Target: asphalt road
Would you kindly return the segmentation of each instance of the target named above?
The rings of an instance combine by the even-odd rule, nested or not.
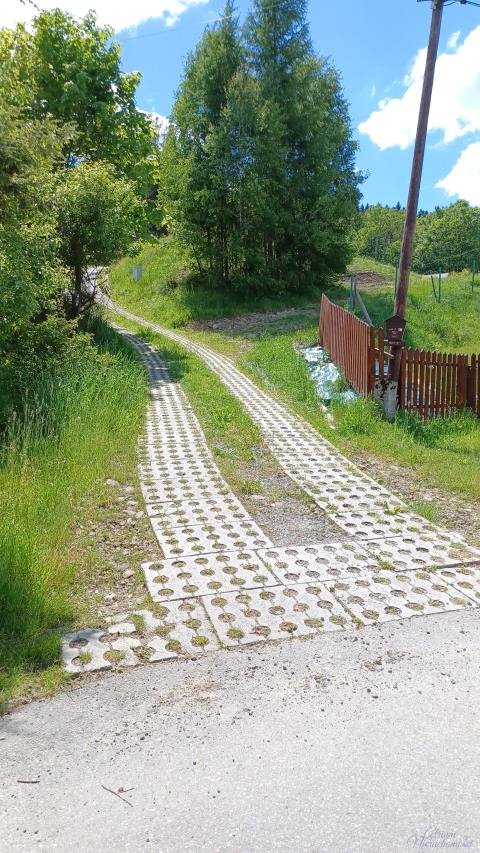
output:
[[[363,853],[417,849],[478,849],[480,844],[479,774],[480,614],[476,612],[447,613],[332,634],[310,640],[293,640],[250,649],[214,652],[196,661],[163,663],[73,684],[72,689],[49,701],[30,704],[0,721],[0,851],[228,851],[359,851]],[[110,792],[131,789],[122,795],[128,802]]]

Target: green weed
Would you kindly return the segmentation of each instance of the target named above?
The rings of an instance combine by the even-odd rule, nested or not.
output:
[[[72,366],[72,371],[44,382],[43,395],[29,402],[22,417],[13,421],[4,437],[0,457],[0,501],[2,508],[0,519],[0,700],[7,698],[47,667],[55,668],[59,661],[60,633],[75,622],[77,602],[73,593],[81,595],[76,579],[77,564],[70,557],[70,545],[75,526],[102,502],[105,479],[134,461],[136,438],[143,424],[147,393],[146,378],[134,355],[109,327],[97,320],[90,330],[96,334],[97,350],[108,355],[104,360],[89,360]],[[45,685],[58,679],[39,678]]]

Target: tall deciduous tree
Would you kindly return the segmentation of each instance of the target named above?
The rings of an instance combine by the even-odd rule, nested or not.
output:
[[[62,124],[73,124],[77,133],[63,149],[65,165],[73,165],[77,159],[104,160],[114,164],[118,173],[135,180],[144,195],[151,185],[151,174],[155,152],[153,128],[147,116],[136,108],[135,96],[140,80],[138,72],[126,73],[120,70],[120,44],[111,41],[113,30],[98,25],[92,12],[78,20],[67,13],[58,9],[37,15],[31,34],[21,24],[14,30],[5,30],[0,33],[0,83],[3,87],[14,79],[16,87],[8,86],[23,101],[22,105],[37,119],[52,117]]]
[[[57,192],[56,203],[60,243],[59,248],[60,257],[71,272],[72,283],[69,314],[74,318],[93,301],[90,287],[85,287],[88,268],[106,266],[131,251],[143,231],[145,210],[135,191],[135,185],[127,179],[117,177],[112,166],[101,162],[92,163],[84,162],[68,172]]]
[[[465,201],[461,200],[445,208],[437,208],[432,212],[420,218],[418,223],[413,258],[413,268],[421,272],[430,273],[438,270],[449,271],[456,271],[471,267],[474,261],[478,271],[480,264],[480,208],[471,206]]]
[[[380,261],[391,263],[397,263],[399,259],[405,214],[399,205],[392,208],[378,204],[369,206],[363,211],[359,213],[356,237],[356,250],[359,254],[368,256]]]
[[[45,363],[59,360],[68,347],[69,336],[59,297],[68,280],[57,256],[58,244],[54,201],[55,185],[55,166],[61,158],[62,145],[68,137],[68,129],[62,130],[51,120],[40,121],[28,116],[15,103],[16,99],[13,90],[0,92],[0,422],[0,427],[9,410],[14,407]]]

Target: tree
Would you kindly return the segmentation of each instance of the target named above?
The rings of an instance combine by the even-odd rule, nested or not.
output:
[[[351,230],[359,199],[358,190],[359,178],[354,168],[355,145],[352,140],[347,108],[336,71],[325,61],[316,57],[312,48],[306,17],[306,0],[280,0],[274,4],[266,0],[255,0],[246,28],[247,48],[254,78],[259,82],[261,94],[270,118],[269,126],[257,141],[258,180],[269,202],[270,212],[264,223],[265,262],[270,276],[287,287],[297,288],[309,281],[323,278],[343,269],[348,258]]]
[[[41,378],[93,353],[88,337],[78,332],[77,322],[70,322],[90,299],[82,285],[88,264],[106,264],[131,248],[144,223],[144,205],[139,200],[146,153],[151,139],[150,125],[135,109],[134,94],[138,79],[120,73],[118,47],[107,44],[110,31],[98,29],[91,14],[81,23],[58,11],[38,16],[32,34],[20,25],[14,30],[0,29],[0,427],[14,408],[20,408],[27,392],[42,388]],[[108,165],[99,159],[102,153],[116,163]],[[64,300],[70,284],[71,300]],[[134,181],[122,176],[131,171]]]
[[[124,178],[118,178],[110,164],[100,162],[94,163],[85,162],[68,171],[66,178],[57,190],[56,201],[60,242],[59,255],[71,272],[70,313],[72,319],[93,302],[93,295],[87,284],[87,273],[89,268],[106,266],[133,250],[145,226],[145,207],[139,199],[133,183]]]
[[[397,263],[400,252],[405,214],[398,206],[391,208],[377,204],[369,207],[361,213],[357,223],[356,242],[356,250],[358,254],[365,255],[380,261],[390,263]]]
[[[221,22],[207,31],[194,54],[190,57],[172,115],[173,125],[160,159],[170,166],[165,204],[183,238],[193,249],[200,268],[207,270],[212,281],[228,286],[269,290],[296,289],[342,270],[349,257],[352,225],[357,210],[359,177],[354,168],[355,145],[352,140],[348,112],[336,71],[313,54],[306,22],[306,4],[301,0],[256,0],[244,34],[244,45],[240,42],[232,2],[228,3]]]
[[[15,105],[15,91],[11,89],[0,91],[0,405],[0,426],[4,423],[7,414],[20,400],[43,366],[62,360],[70,344],[70,333],[63,316],[59,295],[66,286],[67,278],[57,256],[58,243],[53,199],[56,185],[55,167],[61,157],[62,147],[68,137],[68,129],[61,129],[51,120],[39,121],[26,115],[20,107]]]
[[[480,259],[480,208],[472,207],[465,201],[461,200],[445,208],[436,208],[433,212],[421,217],[418,222],[412,265],[414,269],[420,272],[429,273],[439,271],[456,271],[471,267],[473,260],[479,267]]]
[[[138,72],[126,73],[121,71],[120,44],[111,41],[113,30],[98,25],[92,11],[79,20],[59,9],[42,13],[35,18],[32,34],[19,24],[15,30],[3,30],[0,37],[0,87],[15,79],[16,87],[8,87],[36,119],[54,118],[61,124],[74,125],[76,132],[63,147],[64,164],[71,167],[78,159],[103,160],[113,163],[118,173],[134,180],[145,197],[152,184],[151,174],[155,158],[154,130],[147,116],[136,108],[135,96],[140,80]]]
[[[227,102],[229,84],[241,61],[241,50],[233,5],[229,0],[220,21],[208,28],[196,49],[187,59],[184,75],[172,113],[172,126],[165,142],[160,161],[160,196],[182,237],[191,247],[201,269],[207,269],[210,275],[228,279],[228,265],[226,261],[226,248],[230,217],[229,205],[228,162],[220,158],[219,146],[212,142]]]

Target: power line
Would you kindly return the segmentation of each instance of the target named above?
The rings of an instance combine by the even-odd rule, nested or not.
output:
[[[33,7],[37,11],[41,13],[41,12],[45,11],[37,5],[34,1],[35,0],[19,0],[20,3],[25,6],[29,5]]]
[[[114,37],[114,40],[118,41],[122,43],[129,41],[146,38],[153,37],[160,35],[165,35],[169,33],[169,29],[165,27],[160,31],[156,31],[151,33],[147,33],[129,37],[119,38]],[[217,22],[223,20],[223,16],[221,16],[216,18],[207,20],[201,23],[208,26],[209,25]]]
[[[472,5],[480,8],[480,4],[474,0],[443,0],[443,5],[444,7],[453,5],[458,2],[461,5]],[[417,0],[417,2],[431,2],[431,0]],[[438,0],[435,1],[438,2]]]

